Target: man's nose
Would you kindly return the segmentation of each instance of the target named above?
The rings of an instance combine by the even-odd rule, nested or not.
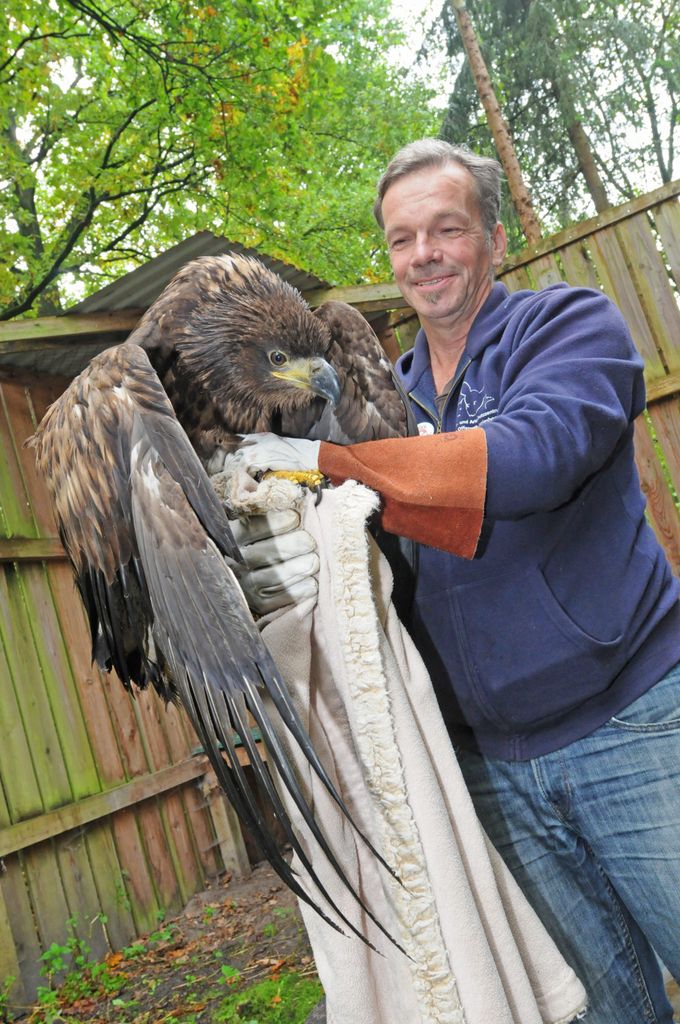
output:
[[[441,258],[441,252],[434,239],[427,234],[423,233],[416,236],[413,251],[413,262],[420,265],[432,262],[438,262]]]

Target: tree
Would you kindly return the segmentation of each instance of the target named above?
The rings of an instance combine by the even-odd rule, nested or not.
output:
[[[31,0],[10,0],[4,7],[0,72],[0,202],[6,230],[0,253],[0,317],[54,312],[63,307],[65,284],[89,292],[195,231],[206,227],[342,282],[385,271],[369,216],[373,186],[382,164],[408,137],[428,131],[433,120],[422,87],[410,86],[384,56],[399,37],[385,17],[386,0],[352,0],[340,6],[328,0],[211,0],[165,0],[152,7],[133,0],[59,0],[38,6]]]
[[[507,123],[504,118],[496,97],[466,5],[465,0],[451,0],[458,23],[459,30],[479,96],[486,113],[489,126],[502,164],[506,172],[509,191],[525,236],[530,245],[539,241],[542,233],[540,224],[536,217],[531,198],[526,188]]]
[[[677,137],[680,52],[679,11],[677,0],[638,0],[625,4],[612,0],[470,0],[468,4],[503,112],[509,123],[525,175],[544,224],[554,230],[588,211],[591,201],[597,210],[632,197],[672,178]],[[445,47],[460,69],[441,129],[446,138],[467,139],[473,147],[489,149],[488,136],[470,74],[462,62],[462,46],[456,21],[446,7],[427,44],[430,50]]]

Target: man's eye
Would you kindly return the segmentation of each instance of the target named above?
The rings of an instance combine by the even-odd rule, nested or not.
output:
[[[270,352],[269,357],[272,364],[276,366],[281,366],[287,362],[287,358],[286,354],[278,350]]]
[[[405,245],[406,240],[402,238],[398,238],[390,241],[389,244],[389,248],[390,250],[399,248]]]

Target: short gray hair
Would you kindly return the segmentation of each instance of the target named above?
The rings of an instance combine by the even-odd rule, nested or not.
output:
[[[456,163],[468,170],[474,179],[476,197],[487,238],[491,236],[500,216],[500,207],[502,168],[497,160],[477,155],[463,145],[455,145],[440,139],[424,138],[407,144],[395,154],[378,183],[376,200],[372,209],[380,227],[384,228],[382,205],[386,192],[395,181],[412,173],[431,167],[442,167],[450,163]]]

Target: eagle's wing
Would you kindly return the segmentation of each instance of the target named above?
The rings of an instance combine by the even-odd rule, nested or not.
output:
[[[276,871],[293,891],[336,927],[300,883],[269,834],[234,748],[234,732],[239,734],[257,778],[285,832],[321,895],[350,929],[367,942],[329,897],[300,843],[250,733],[247,711],[255,718],[271,760],[323,852],[349,890],[356,894],[319,828],[289,764],[262,702],[263,688],[269,694],[283,726],[287,728],[346,816],[352,818],[314,752],[282,679],[254,623],[230,565],[241,559],[224,511],[197,456],[187,438],[144,350],[130,341],[98,355],[49,410],[30,443],[53,496],[61,536],[72,563],[89,618],[95,659],[103,669],[114,668],[127,688],[152,684],[166,700],[178,700],[185,708],[230,801]],[[363,909],[383,929],[357,895]]]
[[[331,345],[326,356],[339,378],[341,398],[335,407],[318,399],[308,407],[282,418],[282,430],[287,435],[347,444],[390,437],[405,436],[417,432],[410,405],[388,358],[366,319],[354,307],[341,302],[333,301],[322,304],[313,313],[327,325],[331,335]]]

